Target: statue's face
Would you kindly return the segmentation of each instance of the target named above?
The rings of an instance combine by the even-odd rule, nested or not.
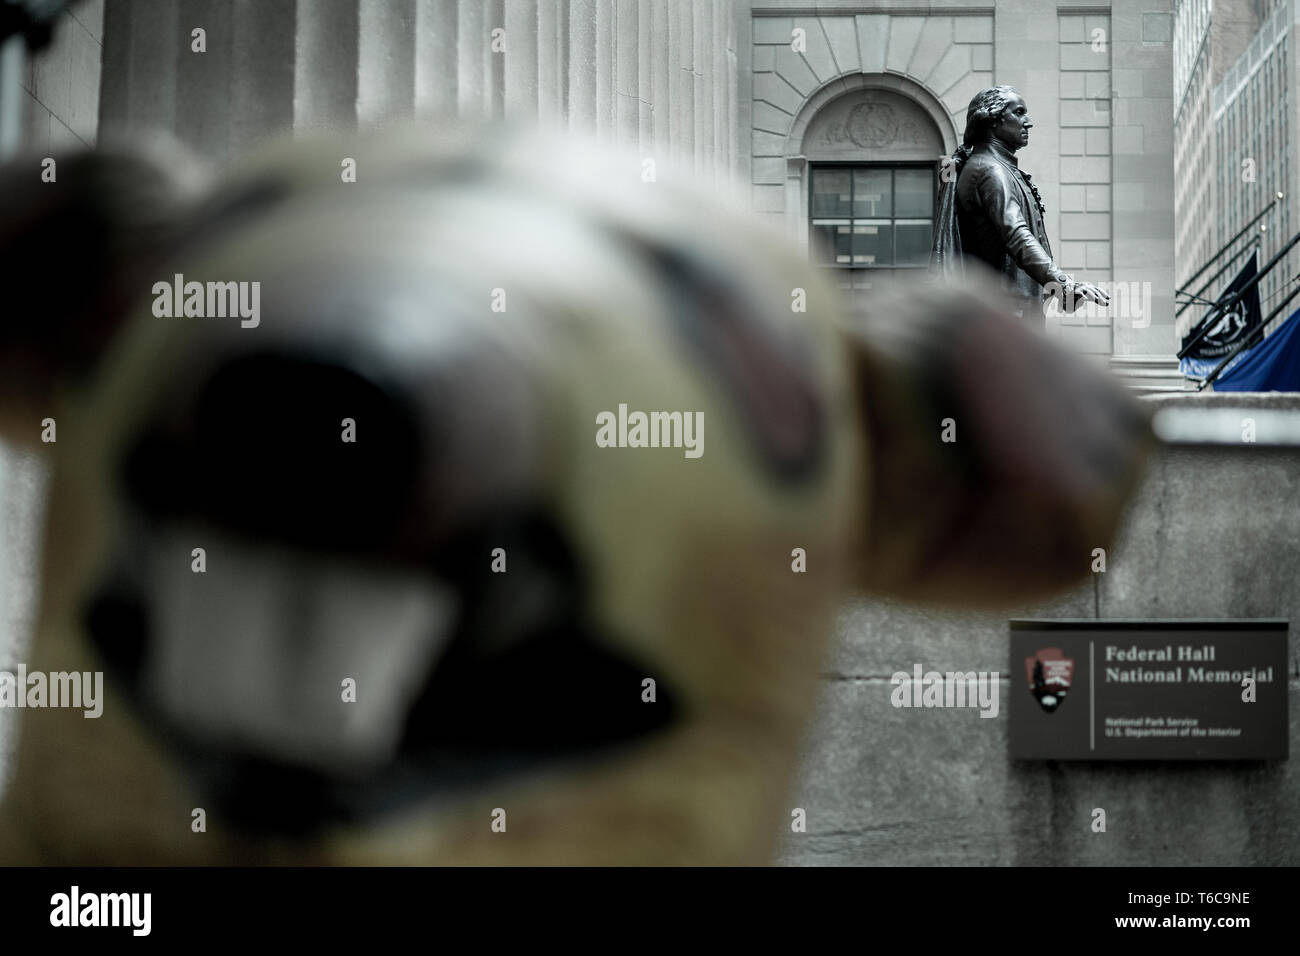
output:
[[[1019,95],[1013,95],[1000,121],[993,129],[993,137],[1013,152],[1028,144],[1029,140],[1029,130],[1032,126],[1025,102]]]

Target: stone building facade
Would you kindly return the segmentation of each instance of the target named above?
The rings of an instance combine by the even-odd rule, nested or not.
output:
[[[1187,65],[1179,77],[1185,84],[1177,89],[1175,187],[1179,195],[1177,273],[1181,284],[1250,223],[1263,216],[1236,245],[1243,255],[1232,262],[1232,270],[1245,260],[1250,239],[1256,242],[1260,265],[1273,258],[1300,227],[1300,193],[1294,187],[1300,121],[1294,43],[1300,15],[1295,0],[1188,0],[1177,7],[1176,60]],[[1269,329],[1286,319],[1299,303],[1285,296],[1296,288],[1293,278],[1300,269],[1300,249],[1293,248],[1260,284],[1261,309],[1266,317],[1280,307]],[[1177,319],[1180,336],[1205,313],[1191,307]],[[1228,261],[1226,256],[1193,285],[1194,290]],[[1219,291],[1232,273],[1228,271],[1206,294]]]
[[[818,164],[847,160],[869,164],[925,160],[938,142],[947,154],[961,141],[969,99],[984,86],[1010,83],[1025,95],[1036,130],[1019,158],[1043,191],[1054,254],[1064,268],[1094,281],[1124,284],[1136,292],[1116,314],[1060,316],[1054,329],[1071,348],[1111,359],[1120,369],[1167,366],[1172,352],[1173,197],[1169,173],[1172,157],[1170,86],[1172,26],[1167,3],[1134,3],[1051,5],[1011,0],[1001,2],[804,4],[794,0],[755,0],[750,11],[750,69],[740,72],[752,104],[749,172],[757,211],[784,219],[792,237],[808,240],[810,181]],[[824,109],[857,115],[861,129],[847,131],[840,151],[808,135]],[[870,269],[854,270],[846,285],[866,290],[876,276]],[[791,34],[802,29],[807,51],[791,51]],[[892,121],[899,133],[881,129]]]
[[[748,195],[756,212],[781,220],[791,237],[818,255],[813,235],[843,247],[826,265],[844,268],[843,285],[866,295],[882,273],[916,266],[933,206],[921,196],[924,172],[960,142],[969,98],[983,86],[1007,82],[1024,93],[1038,129],[1022,160],[1043,191],[1055,253],[1066,270],[1123,286],[1124,308],[1047,320],[1069,347],[1124,363],[1172,355],[1173,218],[1171,109],[1172,24],[1168,0],[1137,0],[1049,5],[1022,0],[862,0],[812,4],[796,0],[429,0],[109,0],[100,116],[106,129],[168,128],[204,155],[220,160],[273,133],[459,115],[502,117],[589,132]],[[192,53],[192,30],[205,30],[206,53]]]

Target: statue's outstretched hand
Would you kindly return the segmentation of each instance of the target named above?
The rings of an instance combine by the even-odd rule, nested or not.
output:
[[[1110,301],[1109,294],[1094,284],[1084,281],[1078,281],[1074,287],[1076,301],[1080,298],[1095,302],[1103,306],[1108,306]]]
[[[1061,310],[1068,314],[1074,313],[1084,301],[1092,301],[1104,307],[1109,306],[1110,298],[1108,293],[1093,283],[1079,280],[1061,285],[1053,283],[1046,287],[1047,294],[1059,300]]]

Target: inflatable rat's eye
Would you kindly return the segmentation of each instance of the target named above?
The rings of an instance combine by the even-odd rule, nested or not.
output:
[[[119,678],[131,684],[137,680],[145,662],[148,650],[149,624],[146,606],[140,594],[124,583],[116,582],[100,587],[87,604],[85,614],[85,624],[88,635],[104,657],[109,669]]]
[[[825,462],[829,414],[820,397],[816,372],[803,340],[776,327],[764,317],[757,298],[716,263],[621,232],[618,236],[657,270],[662,280],[661,288],[672,301],[667,312],[691,359],[724,391],[762,463],[771,474],[792,484],[813,477]]]
[[[377,549],[399,534],[401,521],[412,505],[421,443],[408,409],[392,393],[350,368],[298,356],[259,353],[235,358],[216,370],[187,409],[177,409],[171,421],[138,438],[122,465],[125,490],[136,506],[153,517],[193,517],[261,538],[327,550]]]

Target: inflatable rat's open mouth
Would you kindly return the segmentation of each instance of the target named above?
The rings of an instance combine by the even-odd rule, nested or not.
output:
[[[286,332],[273,341],[227,336],[187,352],[189,365],[170,370],[136,425],[123,431],[115,467],[120,519],[110,560],[87,605],[87,631],[109,670],[223,813],[250,830],[295,833],[330,822],[353,821],[445,791],[640,737],[675,720],[671,690],[653,669],[627,658],[592,619],[582,563],[550,511],[512,481],[528,454],[496,453],[494,474],[467,481],[465,461],[487,454],[534,413],[524,386],[483,394],[480,366],[507,367],[508,354],[469,334],[449,353],[420,351],[430,336],[387,348],[403,315],[395,308],[367,322],[364,343],[336,334]],[[330,318],[330,306],[306,299],[294,313]],[[655,707],[642,703],[641,681],[656,676]],[[324,293],[336,311],[348,308],[332,287]]]
[[[302,835],[326,824],[364,820],[420,800],[577,755],[587,758],[665,727],[679,716],[669,687],[656,686],[656,706],[645,706],[640,693],[649,669],[624,657],[585,620],[578,569],[560,535],[536,514],[520,513],[462,532],[443,544],[427,567],[370,562],[246,540],[210,525],[173,523],[159,529],[135,519],[108,576],[87,608],[87,628],[114,678],[177,751],[177,756],[223,815],[250,831]],[[491,572],[492,547],[504,547],[511,563],[508,575]]]

